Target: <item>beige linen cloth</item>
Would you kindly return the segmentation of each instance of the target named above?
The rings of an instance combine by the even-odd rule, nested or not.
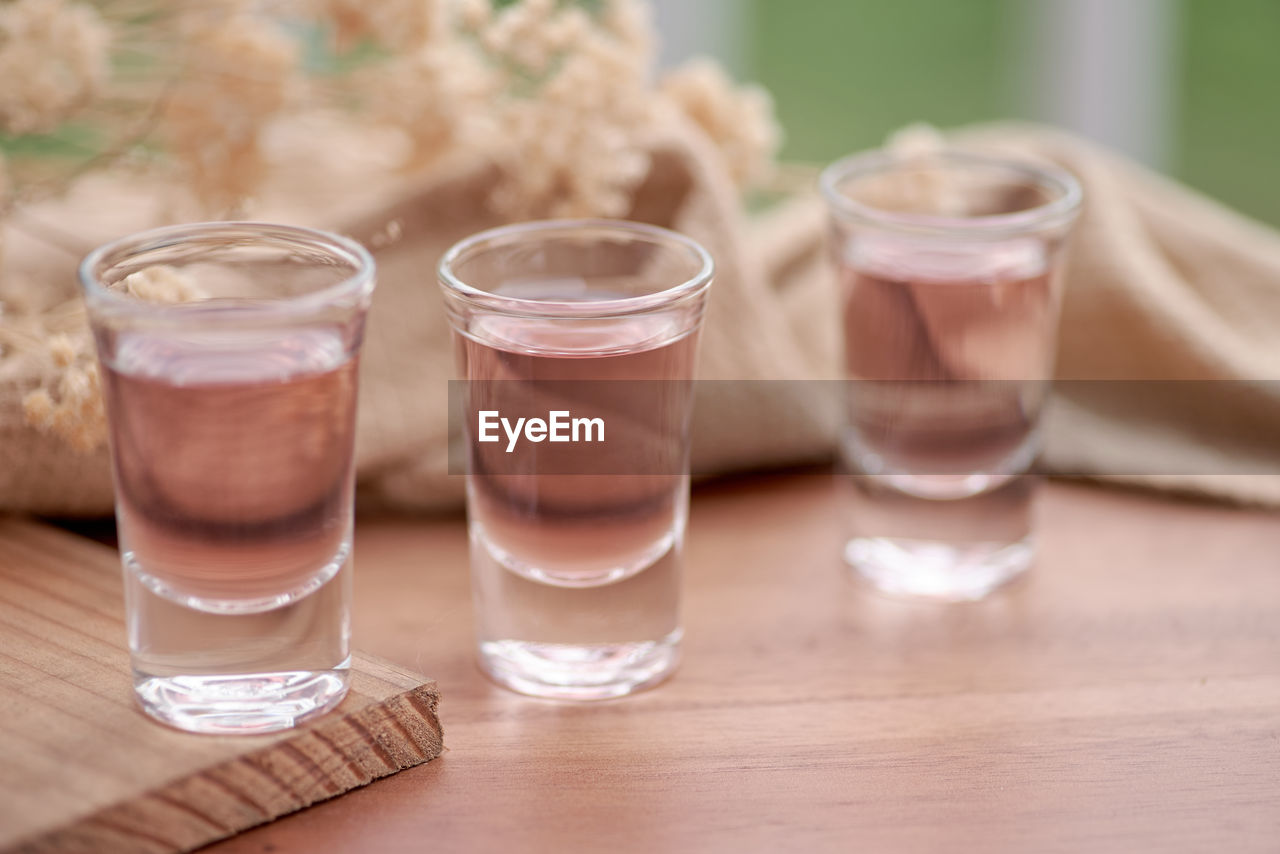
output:
[[[1087,199],[1068,258],[1058,376],[1072,380],[1189,380],[1184,383],[1067,383],[1051,407],[1045,457],[1050,470],[1100,476],[1242,502],[1280,505],[1280,456],[1270,438],[1280,426],[1280,395],[1265,380],[1280,379],[1280,236],[1192,192],[1078,139],[1040,128],[1001,125],[956,134],[956,143],[1056,162],[1081,178]],[[484,200],[497,175],[483,166],[456,165],[410,185],[384,168],[378,142],[353,130],[300,128],[276,142],[297,149],[264,195],[256,217],[337,229],[373,245],[380,273],[363,356],[357,453],[361,500],[367,505],[430,510],[461,505],[462,479],[449,473],[448,381],[453,375],[453,352],[435,279],[437,259],[453,241],[497,223]],[[637,190],[629,217],[683,231],[710,249],[718,265],[701,346],[699,377],[711,380],[819,380],[839,376],[838,298],[826,257],[825,210],[812,193],[790,200],[757,217],[747,217],[716,150],[694,128],[676,125],[654,132],[650,175]],[[838,419],[834,397],[802,382],[727,382],[700,384],[695,421],[694,466],[700,472],[730,471],[829,459]],[[0,509],[69,514],[108,513],[112,504],[106,450],[80,455],[25,424],[19,401],[51,367],[35,358],[0,357]],[[33,223],[54,223],[89,244],[158,223],[168,215],[137,177],[100,176],[75,189],[67,200],[29,214]],[[73,293],[74,255],[11,232],[7,264],[43,287]],[[325,166],[323,182],[314,174],[318,157]],[[386,241],[388,223],[399,236]]]

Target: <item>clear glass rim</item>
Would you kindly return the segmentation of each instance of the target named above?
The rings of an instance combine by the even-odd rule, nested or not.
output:
[[[1077,179],[1069,172],[1058,167],[1002,156],[989,155],[948,148],[914,156],[903,156],[881,149],[851,155],[836,161],[824,169],[819,180],[820,190],[831,211],[840,218],[891,228],[941,235],[966,234],[976,236],[994,236],[1025,232],[1069,223],[1076,215],[1083,197],[1083,191]],[[1055,197],[1044,204],[1008,213],[968,216],[947,216],[889,211],[859,202],[842,192],[840,187],[851,179],[894,170],[910,164],[933,161],[951,165],[972,166],[1003,171],[1017,176],[1031,184],[1050,190]]]
[[[489,229],[475,234],[453,245],[442,257],[438,266],[438,278],[442,288],[473,306],[508,315],[535,317],[597,318],[640,314],[668,306],[706,291],[716,271],[711,254],[694,240],[675,231],[657,226],[625,220],[595,219],[569,219],[526,222]],[[469,285],[453,271],[456,266],[481,252],[535,240],[574,236],[590,237],[592,232],[605,236],[620,236],[685,253],[695,262],[696,272],[683,282],[653,293],[617,299],[590,301],[558,300],[533,300],[495,294]]]
[[[334,284],[309,292],[287,297],[236,299],[240,307],[249,306],[256,312],[285,315],[313,311],[349,301],[367,299],[374,290],[376,265],[370,252],[357,241],[326,231],[299,226],[253,221],[215,221],[166,226],[136,232],[99,246],[85,256],[78,267],[78,278],[86,299],[95,305],[141,314],[186,314],[207,303],[154,303],[126,296],[103,284],[98,274],[99,270],[144,253],[183,243],[219,238],[238,239],[242,245],[265,244],[290,245],[324,253],[354,267],[352,274]]]

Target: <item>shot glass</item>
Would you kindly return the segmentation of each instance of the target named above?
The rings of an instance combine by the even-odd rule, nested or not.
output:
[[[452,247],[438,268],[462,379],[472,583],[479,666],[508,689],[537,696],[587,700],[621,696],[661,681],[676,669],[681,645],[680,591],[689,484],[689,433],[696,348],[714,263],[706,251],[686,237],[660,228],[620,221],[559,221],[522,224],[481,233]],[[544,421],[547,435],[527,430],[512,444],[508,431],[521,418]]]
[[[1082,199],[1077,181],[1062,170],[976,154],[943,151],[909,158],[881,152],[852,156],[826,168],[820,183],[830,211],[835,262],[842,291],[846,378],[846,416],[841,451],[850,479],[852,533],[844,557],[855,572],[885,592],[957,600],[977,600],[1030,567],[1035,551],[1031,516],[1042,405],[1052,376],[1061,294],[1058,258]]]
[[[128,635],[136,697],[147,715],[180,729],[208,733],[254,733],[285,729],[336,706],[348,688],[354,437],[359,349],[374,283],[374,261],[358,243],[318,231],[270,224],[225,222],[168,227],[132,235],[92,251],[80,266],[80,279],[97,347],[101,384],[109,421],[119,542],[123,565]]]

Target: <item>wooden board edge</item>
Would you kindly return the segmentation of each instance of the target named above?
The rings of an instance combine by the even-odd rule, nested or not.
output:
[[[69,825],[15,844],[3,854],[126,854],[166,854],[190,851],[355,789],[393,773],[436,759],[443,750],[443,730],[438,717],[439,692],[434,680],[345,714],[331,715],[301,729],[288,738],[173,781],[134,800],[103,809]]]
[[[381,657],[358,650],[353,650],[351,664],[351,691],[370,696],[380,686],[385,693],[388,685],[399,691],[414,690],[422,685],[425,677],[421,674],[408,668],[401,666]]]

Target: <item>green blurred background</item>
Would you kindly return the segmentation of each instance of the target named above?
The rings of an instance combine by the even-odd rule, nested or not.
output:
[[[1087,2],[1099,16],[1140,12],[1162,18],[1164,47],[1156,47],[1158,96],[1168,102],[1156,112],[1166,126],[1153,129],[1157,152],[1138,157],[1254,217],[1280,226],[1280,0],[734,0],[731,14],[740,15],[732,66],[771,89],[788,136],[784,155],[791,159],[824,162],[851,151],[879,144],[888,132],[910,122],[924,120],[943,127],[1004,117],[1047,118],[1024,80],[1043,47],[1028,37],[1028,15],[1079,14]],[[1111,83],[1119,93],[1142,75],[1121,69],[1090,96],[1107,99]],[[1127,56],[1123,43],[1111,53],[1122,62],[1151,63],[1149,44]],[[1131,25],[1133,38],[1141,41],[1152,27],[1142,19]],[[1077,40],[1089,64],[1095,47],[1086,36]],[[1051,45],[1063,38],[1049,17],[1047,35]]]

